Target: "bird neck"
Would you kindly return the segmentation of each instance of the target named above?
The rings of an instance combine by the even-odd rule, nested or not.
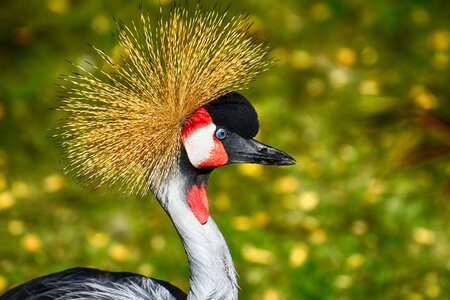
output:
[[[190,269],[190,290],[187,299],[237,299],[237,287],[236,273],[229,249],[224,238],[216,224],[209,214],[206,196],[206,191],[209,172],[199,173],[194,167],[189,168],[183,167],[173,173],[171,179],[166,181],[157,194],[157,198],[171,219],[182,241],[188,258]],[[203,206],[198,209],[192,202],[198,201],[197,205]],[[197,193],[193,196],[201,199],[192,200],[192,193]]]

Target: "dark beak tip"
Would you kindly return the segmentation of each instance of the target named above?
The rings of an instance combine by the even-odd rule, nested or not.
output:
[[[287,163],[287,165],[294,165],[298,162],[293,158],[291,156],[291,158]]]
[[[287,165],[285,166],[291,165],[295,165],[297,162],[294,158],[287,154],[284,154],[287,156],[280,161],[282,163],[279,165]]]
[[[275,166],[287,166],[296,164],[296,160],[288,154],[282,151],[273,148],[271,155],[258,161],[256,161],[256,163]]]

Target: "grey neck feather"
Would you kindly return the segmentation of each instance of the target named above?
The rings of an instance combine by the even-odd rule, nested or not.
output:
[[[188,299],[237,299],[238,289],[235,270],[229,249],[223,236],[211,216],[209,216],[208,221],[202,225],[196,218],[192,212],[187,202],[186,195],[187,186],[196,179],[190,178],[179,171],[172,174],[171,180],[167,180],[160,188],[157,197],[159,201],[171,219],[183,243],[188,258],[190,269],[190,290],[188,294]]]

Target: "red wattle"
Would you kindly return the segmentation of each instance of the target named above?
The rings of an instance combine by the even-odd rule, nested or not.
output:
[[[209,212],[208,201],[204,184],[203,183],[199,186],[195,184],[188,190],[187,197],[187,201],[194,215],[201,224],[205,224],[207,221],[209,216]]]

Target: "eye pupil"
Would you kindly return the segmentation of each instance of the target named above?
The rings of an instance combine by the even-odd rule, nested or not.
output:
[[[224,128],[220,128],[216,131],[215,135],[217,139],[222,140],[226,138],[228,134],[228,131]]]

